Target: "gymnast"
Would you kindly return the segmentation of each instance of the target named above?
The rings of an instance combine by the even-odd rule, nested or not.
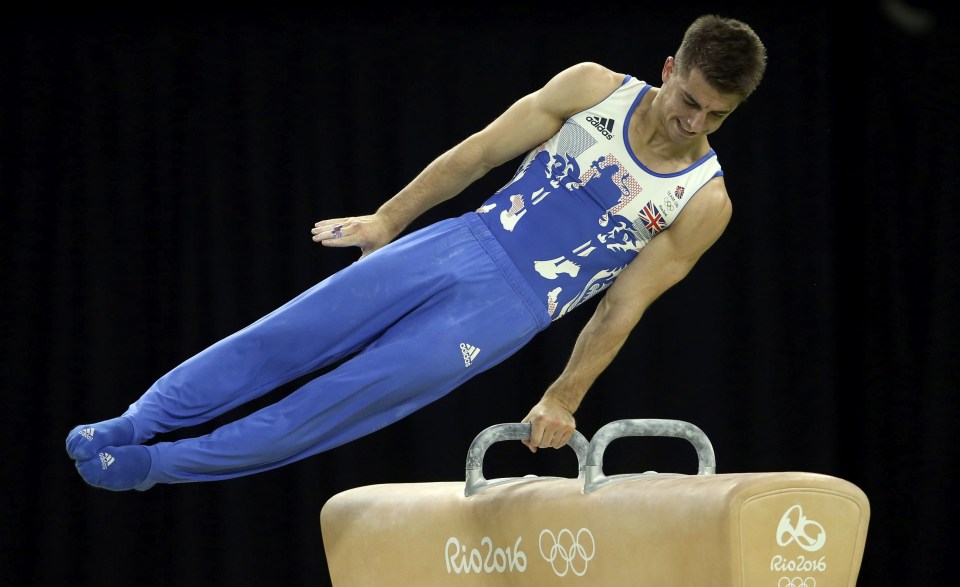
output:
[[[438,157],[371,215],[321,220],[311,228],[312,241],[328,247],[359,247],[360,258],[241,330],[218,341],[164,374],[118,417],[71,429],[65,447],[82,478],[90,485],[114,491],[145,490],[159,484],[224,480],[271,470],[333,448],[393,424],[511,356],[552,323],[602,292],[593,314],[580,333],[564,368],[521,422],[532,425],[528,449],[564,447],[577,426],[573,415],[596,378],[611,362],[650,304],[684,277],[724,232],[733,211],[720,164],[708,138],[758,87],[766,68],[766,48],[752,28],[740,20],[704,14],[689,25],[675,54],[664,59],[659,87],[588,61],[558,72],[539,89],[519,99],[488,125]],[[526,154],[507,184],[473,210],[403,235],[409,224],[427,210],[455,196],[491,170]],[[295,379],[324,370],[275,403],[200,436],[171,442],[150,442],[156,435],[207,421]]]

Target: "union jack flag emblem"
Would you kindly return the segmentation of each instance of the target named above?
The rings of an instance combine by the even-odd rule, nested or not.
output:
[[[660,211],[652,202],[648,202],[639,212],[639,218],[642,222],[644,226],[653,236],[666,228],[666,223],[665,219]]]

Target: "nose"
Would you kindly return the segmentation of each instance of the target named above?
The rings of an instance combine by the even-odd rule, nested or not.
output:
[[[700,132],[703,128],[705,121],[705,113],[701,111],[697,111],[690,114],[685,121],[689,130],[692,132]]]

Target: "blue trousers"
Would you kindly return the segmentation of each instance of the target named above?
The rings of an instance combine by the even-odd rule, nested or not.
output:
[[[155,484],[227,479],[273,469],[335,447],[385,427],[447,394],[465,381],[511,356],[551,323],[544,302],[538,299],[478,216],[471,212],[404,236],[329,277],[263,318],[195,355],[159,379],[124,413],[134,424],[134,443],[143,443],[159,433],[205,422],[299,377],[344,360],[333,369],[327,370],[275,403],[199,437],[149,445],[152,467],[140,490]]]

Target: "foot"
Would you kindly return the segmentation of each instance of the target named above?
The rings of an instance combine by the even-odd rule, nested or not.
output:
[[[94,424],[78,426],[69,433],[66,439],[66,449],[70,458],[79,461],[86,461],[95,457],[102,448],[108,446],[123,446],[130,445],[133,440],[133,426],[129,419],[122,417],[118,417]]]
[[[124,491],[134,489],[142,491],[151,488],[155,483],[144,483],[151,468],[151,457],[147,447],[139,445],[130,445],[126,446],[104,446],[93,458],[76,461],[76,468],[85,481],[92,486],[115,491]]]

